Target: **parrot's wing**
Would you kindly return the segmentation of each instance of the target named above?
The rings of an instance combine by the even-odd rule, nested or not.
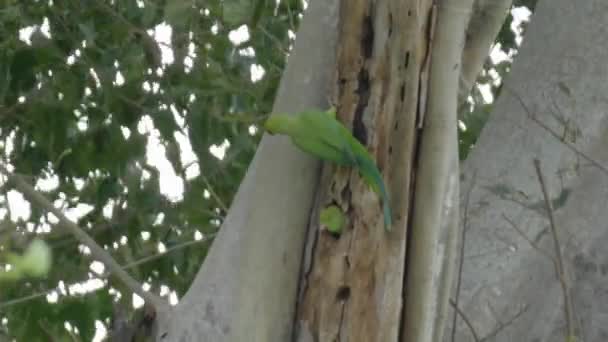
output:
[[[347,165],[356,165],[357,159],[355,152],[348,143],[346,139],[340,138],[342,137],[341,133],[339,129],[334,129],[331,135],[325,135],[321,137],[321,139],[325,145],[334,149],[340,151],[341,155],[342,162],[340,163]]]
[[[324,160],[334,162],[340,164],[345,164],[345,156],[342,150],[336,148],[332,145],[327,143],[321,138],[314,136],[308,136],[302,137],[293,137],[293,141],[295,145],[304,151]]]
[[[345,144],[342,148],[343,153],[345,154],[350,162],[351,165],[357,165],[358,163],[358,159],[355,153],[351,147],[347,144]]]

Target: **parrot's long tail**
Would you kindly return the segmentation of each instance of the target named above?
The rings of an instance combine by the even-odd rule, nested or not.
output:
[[[388,194],[381,174],[372,159],[364,158],[358,158],[358,162],[360,170],[361,175],[380,196],[382,200],[383,204],[384,225],[386,230],[389,231],[391,230],[392,222],[392,214],[388,198]]]

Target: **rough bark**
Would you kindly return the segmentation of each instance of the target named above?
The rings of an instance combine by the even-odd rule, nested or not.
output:
[[[568,283],[574,302],[576,330],[580,341],[605,341],[608,336],[608,294],[605,290],[608,271],[608,254],[605,247],[608,242],[606,199],[608,195],[608,121],[606,110],[608,89],[607,46],[608,4],[601,0],[578,2],[555,0],[539,2],[522,46],[491,117],[463,168],[463,189],[472,187],[470,200],[461,204],[469,208],[463,278],[460,308],[480,338],[488,335],[492,341],[564,341],[566,337],[562,290],[549,255],[555,256],[539,182],[534,172],[533,159],[540,158],[554,204],[559,239],[561,243]],[[470,329],[459,319],[457,341],[472,340]],[[525,237],[508,223],[505,217],[511,220]],[[528,114],[522,106],[522,102],[531,110]]]
[[[409,221],[410,187],[416,132],[419,78],[428,43],[426,25],[431,1],[419,5],[417,1],[358,1],[343,1],[340,10],[340,21],[336,84],[338,115],[375,157],[389,190],[393,214],[393,232],[385,233],[378,196],[359,177],[356,170],[328,171],[327,191],[319,195],[319,206],[336,203],[348,214],[350,221],[338,239],[324,232],[312,234],[309,243],[310,262],[306,265],[298,317],[298,341],[396,341],[399,334],[403,301],[402,296],[405,266],[406,228]],[[311,231],[319,232],[318,217],[311,219]]]
[[[453,259],[456,254],[458,181],[456,129],[456,108],[461,56],[465,30],[472,1],[451,1],[439,6],[438,40],[430,46],[434,31],[432,1],[357,1],[343,2],[340,15],[340,32],[336,83],[338,112],[340,119],[352,128],[354,135],[367,146],[374,156],[387,181],[394,213],[393,233],[387,234],[382,229],[381,212],[375,195],[358,177],[356,171],[331,169],[326,172],[326,192],[319,194],[318,207],[336,203],[349,214],[350,222],[339,239],[323,232],[311,234],[298,312],[298,341],[433,341],[441,338],[453,272]],[[414,232],[410,234],[412,205],[411,198],[415,163],[419,164],[416,179],[416,201],[414,205]],[[318,217],[312,216],[310,232],[319,232]],[[418,127],[422,129],[422,149],[417,156]],[[405,255],[408,244],[413,247],[407,269]],[[409,280],[404,290],[404,278]],[[432,66],[428,77],[428,63]]]

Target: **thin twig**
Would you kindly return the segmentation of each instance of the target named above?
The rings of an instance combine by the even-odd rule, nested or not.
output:
[[[126,270],[163,257],[172,252],[196,244],[205,242],[215,236],[215,232],[214,234],[210,234],[199,240],[193,240],[178,244],[169,248],[162,253],[155,253],[132,262],[121,266],[122,269]],[[0,310],[4,309],[7,307],[19,304],[48,295],[55,291],[58,291],[58,287],[56,287],[48,290],[9,300],[0,303]],[[87,280],[101,279],[106,278],[110,275],[110,272],[106,272],[98,277],[91,278]]]
[[[503,87],[512,94],[521,105],[529,118],[534,122],[553,136],[572,151],[608,175],[608,168],[592,158],[572,144],[568,142],[563,140],[561,135],[556,132],[535,116],[529,108],[525,103],[519,94],[512,90],[507,87]]]
[[[557,229],[554,217],[552,204],[549,195],[548,191],[541,168],[541,163],[539,159],[534,159],[534,165],[544,198],[551,229],[554,245],[557,263],[558,276],[560,284],[562,288],[564,300],[564,307],[566,318],[568,338],[575,336],[573,313],[573,305],[568,282],[566,278],[565,269],[560,243],[557,232]]]
[[[5,208],[7,212],[7,218],[10,220],[13,216],[8,195],[8,191],[4,191]]]
[[[455,292],[454,307],[458,309],[459,303],[459,298],[461,286],[463,269],[464,259],[464,255],[466,238],[466,234],[468,227],[468,214],[470,202],[470,196],[475,185],[477,170],[475,170],[472,176],[472,180],[470,185],[465,196],[465,203],[463,215],[463,225],[461,234],[460,257],[458,268],[458,272]],[[457,316],[457,312],[454,313],[453,319],[451,335],[451,341],[455,342],[456,330]]]
[[[39,292],[13,299],[0,303],[0,310],[4,309],[4,308],[22,303],[48,295],[53,292],[59,289],[58,288],[58,287],[50,289],[40,292]]]
[[[291,29],[294,33],[297,32],[293,19],[293,12],[290,5],[290,1],[288,0],[286,2],[286,4],[290,26]]]
[[[450,299],[450,303],[455,310],[458,315],[460,315],[463,320],[469,329],[471,333],[473,336],[475,342],[481,342],[481,341],[471,323],[464,313],[460,309],[452,299]]]
[[[506,322],[504,323],[499,320],[498,321],[498,327],[497,327],[491,332],[480,340],[479,342],[483,342],[488,341],[492,338],[494,338],[499,332],[503,330],[510,325],[518,318],[524,313],[527,311],[528,307],[527,305],[524,305],[521,309]],[[488,305],[491,310],[492,310],[492,306]]]
[[[148,256],[134,261],[121,267],[124,269],[128,269],[151,261],[163,257],[168,254],[174,251],[196,244],[205,242],[216,235],[215,233],[211,234],[205,235],[205,237],[199,240],[193,240],[189,241],[179,244],[173,246],[167,249],[162,253],[155,253]],[[102,277],[106,277],[110,274],[107,272],[102,275]]]
[[[200,174],[201,178],[205,184],[206,190],[209,191],[210,195],[215,199],[217,203],[224,212],[228,212],[228,208],[219,196],[214,190],[211,184],[208,179],[203,173]]]
[[[83,230],[69,219],[59,210],[44,196],[21,178],[19,175],[13,174],[6,169],[4,165],[0,165],[0,172],[4,173],[8,179],[24,196],[27,200],[53,214],[59,221],[59,226],[73,234],[78,241],[89,248],[93,257],[99,260],[122,282],[132,291],[154,306],[158,310],[163,310],[168,308],[167,303],[159,297],[144,290],[139,282],[137,281],[123,269],[109,253],[101,247]]]
[[[544,256],[548,258],[549,258],[556,266],[557,262],[553,256],[543,249],[535,242],[528,237],[515,223],[515,222],[508,217],[503,213],[502,216],[504,220],[508,222],[511,227],[523,238],[527,241],[530,246]]]
[[[143,40],[148,46],[154,49],[150,51],[153,55],[154,64],[161,65],[161,53],[158,45],[163,45],[170,49],[173,47],[169,44],[157,41],[146,32],[146,30],[134,24],[128,20],[110,6],[103,1],[97,0],[96,3],[99,7],[111,16],[112,16],[124,24],[128,26],[131,31],[140,34]]]
[[[279,50],[280,51],[285,55],[289,55],[289,50],[283,47],[283,43],[275,36],[269,32],[262,26],[261,25],[257,28],[265,35],[274,43],[276,44]]]

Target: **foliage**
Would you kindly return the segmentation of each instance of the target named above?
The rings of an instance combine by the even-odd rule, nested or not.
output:
[[[516,55],[528,21],[515,21],[511,11],[507,17],[496,39],[493,53],[505,56],[498,59],[488,58],[470,94],[466,105],[462,106],[459,115],[460,120],[459,135],[459,152],[461,161],[465,159],[477,140],[492,108],[494,99],[500,94],[503,78],[509,73],[513,59]],[[536,4],[536,0],[516,0],[512,8],[533,10]]]
[[[122,264],[128,264],[164,250],[173,250],[161,257],[129,269],[137,279],[149,284],[155,293],[165,288],[181,297],[195,274],[252,157],[260,135],[255,129],[255,121],[270,110],[291,41],[303,9],[300,1],[176,1],[11,1],[0,4],[0,149],[4,162],[14,166],[15,172],[26,176],[50,199],[77,218],[77,222]],[[48,279],[1,285],[0,307],[3,331],[10,336],[30,341],[68,338],[63,322],[70,322],[72,334],[85,341],[93,340],[96,319],[108,326],[115,301],[123,301],[130,307],[131,296],[121,294],[121,285],[109,280],[97,281],[98,290],[81,295],[74,285],[98,278],[84,249],[72,237],[48,227],[54,220],[38,208],[32,207],[29,214],[13,223],[7,209],[1,212],[4,223],[0,244],[7,249],[21,251],[34,236],[42,236],[53,248],[54,264]],[[34,299],[9,305],[11,300],[34,294]],[[223,160],[210,152],[227,145]],[[251,81],[254,70],[265,70],[263,76]],[[241,39],[235,43],[236,32],[241,32]],[[3,208],[8,206],[7,195],[3,200]],[[202,243],[189,243],[198,238]]]

